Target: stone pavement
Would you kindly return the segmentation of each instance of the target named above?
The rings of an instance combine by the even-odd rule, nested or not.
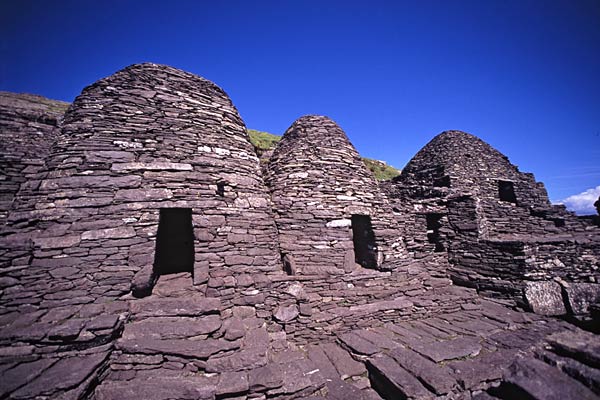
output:
[[[47,398],[74,399],[334,399],[449,399],[530,398],[593,399],[600,394],[600,346],[595,336],[559,320],[513,311],[489,300],[463,305],[459,311],[411,321],[384,322],[380,325],[343,332],[313,343],[295,342],[273,321],[258,317],[252,306],[224,307],[219,299],[200,296],[189,283],[188,272],[160,277],[152,296],[99,306],[66,307],[20,317],[8,324],[4,321],[0,336],[3,344],[0,360],[0,398],[20,399]]]

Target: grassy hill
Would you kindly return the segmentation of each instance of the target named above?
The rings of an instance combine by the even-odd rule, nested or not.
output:
[[[251,142],[262,154],[262,152],[273,149],[277,143],[282,138],[280,136],[265,132],[249,129],[248,130]],[[379,180],[388,180],[400,174],[400,171],[382,161],[362,157],[364,163],[374,174],[375,178]]]

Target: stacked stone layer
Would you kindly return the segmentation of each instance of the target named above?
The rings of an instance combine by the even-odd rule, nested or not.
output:
[[[460,131],[447,131],[437,136],[410,161],[399,178],[382,184],[396,211],[409,217],[403,229],[408,240],[407,248],[417,255],[441,249],[447,253],[452,266],[449,272],[455,282],[476,288],[487,295],[512,299],[518,303],[536,309],[548,308],[538,304],[541,298],[528,298],[529,288],[539,286],[554,291],[553,298],[568,298],[567,303],[580,301],[591,304],[600,300],[600,231],[585,221],[566,211],[563,206],[551,206],[542,183],[536,182],[532,174],[522,173],[506,157],[478,138]],[[553,313],[589,314],[589,309],[569,309],[559,300]],[[515,198],[503,198],[500,193],[501,182],[511,182]],[[568,291],[569,285],[585,286],[585,290]],[[436,220],[433,227],[427,225],[427,218]],[[559,282],[549,286],[545,283],[553,280]],[[586,299],[572,299],[582,295]]]
[[[4,225],[6,218],[20,187],[27,179],[27,175],[37,171],[42,168],[44,158],[49,154],[51,146],[58,134],[58,127],[64,113],[68,107],[68,103],[47,99],[34,95],[0,92],[0,226]]]
[[[2,298],[3,305],[16,306],[27,293],[33,297],[29,302],[45,307],[68,303],[72,304],[117,297],[129,292],[134,275],[142,270],[152,270],[155,256],[156,238],[161,208],[191,208],[194,231],[194,284],[206,283],[210,274],[221,276],[253,271],[281,273],[276,232],[272,217],[269,198],[261,177],[258,160],[248,139],[244,124],[226,94],[213,83],[191,74],[168,67],[151,64],[142,64],[129,67],[86,88],[67,113],[52,155],[47,159],[47,171],[36,175],[21,187],[15,210],[8,218],[9,227],[24,227],[14,235],[4,236],[8,248],[28,235],[34,245],[31,254],[9,254],[6,267],[12,268],[10,288]],[[57,287],[64,288],[64,294],[57,294]]]
[[[362,162],[359,155],[339,126],[327,117],[317,116],[304,116],[290,126],[277,146],[269,162],[266,181],[271,191],[282,253],[291,257],[293,273],[306,275],[326,273],[341,274],[353,271],[357,268],[352,235],[352,215],[370,216],[375,238],[378,268],[393,268],[393,262],[403,257],[403,245],[387,200],[379,190],[375,179]]]

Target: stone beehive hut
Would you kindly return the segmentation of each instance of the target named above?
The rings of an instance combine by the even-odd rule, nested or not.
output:
[[[447,251],[452,266],[451,273],[454,281],[478,288],[481,292],[513,299],[519,303],[524,300],[536,311],[559,314],[567,313],[584,314],[589,310],[580,303],[595,302],[600,296],[599,276],[597,272],[599,266],[600,244],[598,231],[559,206],[551,206],[543,184],[536,182],[532,174],[520,172],[506,157],[483,141],[467,133],[456,131],[447,131],[435,137],[409,162],[399,178],[384,186],[395,207],[410,215],[404,234],[414,239],[413,246],[418,252],[429,246],[439,251]],[[543,310],[536,305],[540,293],[554,301],[553,310]],[[566,282],[563,288],[551,279],[558,279]],[[563,306],[563,298],[568,300]]]
[[[550,204],[543,184],[536,182],[532,174],[522,173],[501,153],[477,137],[461,131],[446,131],[435,137],[413,157],[403,170],[399,181],[406,185],[417,185],[441,188],[447,187],[452,195],[468,194],[478,199],[480,234],[490,234],[515,233],[523,229],[523,233],[531,232],[529,224],[525,225],[520,220],[522,209],[533,208],[549,208]]]
[[[340,127],[329,118],[321,116],[304,116],[293,123],[288,129],[272,155],[267,172],[267,181],[273,200],[281,248],[288,273],[305,275],[327,273],[339,274],[352,271],[359,266],[369,268],[380,268],[400,256],[402,248],[399,237],[391,228],[393,215],[383,194],[378,190],[377,183]]]
[[[26,174],[30,174],[40,169],[43,165],[43,160],[57,136],[59,122],[69,104],[64,102],[49,100],[39,96],[4,92],[0,92],[0,227],[4,224],[17,192],[21,184],[27,180]]]
[[[132,65],[84,89],[66,115],[60,136],[47,163],[48,172],[20,192],[18,210],[10,222],[17,225],[20,220],[37,221],[33,239],[33,259],[12,259],[12,264],[30,263],[14,274],[22,286],[34,286],[40,302],[50,304],[62,296],[55,291],[63,285],[72,301],[80,295],[82,303],[99,296],[117,296],[129,291],[133,279],[146,291],[160,274],[185,271],[192,273],[194,283],[201,284],[211,275],[219,276],[250,271],[281,272],[276,233],[267,192],[261,177],[258,160],[248,139],[244,124],[227,95],[213,83],[197,76],[169,67],[152,64]],[[32,281],[45,281],[54,278],[51,296]]]

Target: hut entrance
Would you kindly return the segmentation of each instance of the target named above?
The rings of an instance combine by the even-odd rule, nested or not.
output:
[[[440,221],[444,214],[429,213],[431,214],[426,214],[427,236],[428,242],[435,245],[435,251],[437,252],[444,251],[444,246],[441,240],[440,236],[439,229],[441,225]]]
[[[375,241],[375,237],[372,226],[370,216],[364,215],[352,215],[351,220],[353,239],[355,258],[355,262],[366,268],[377,268],[377,249]]]
[[[156,244],[156,250],[154,270],[157,274],[162,275],[183,272],[193,272],[194,256],[194,240],[191,209],[181,208],[164,208],[160,210],[160,216]]]

